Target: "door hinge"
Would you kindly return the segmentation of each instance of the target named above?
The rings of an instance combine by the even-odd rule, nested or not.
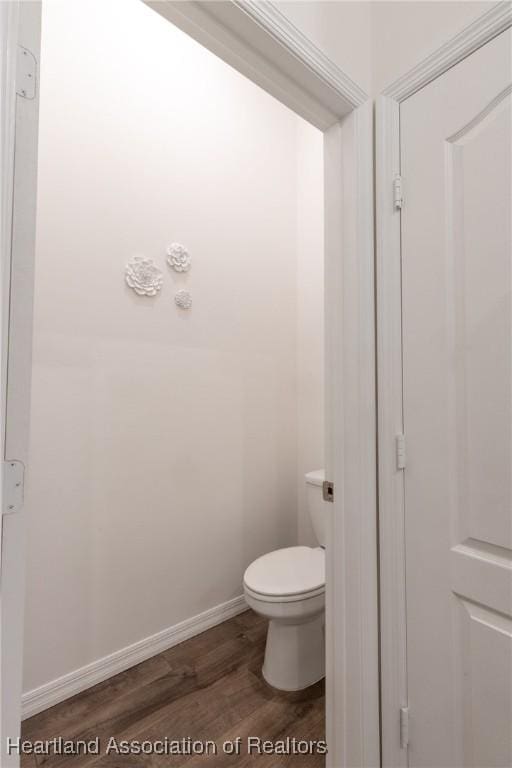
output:
[[[409,707],[402,707],[400,710],[400,746],[402,749],[406,749],[408,745],[409,741]]]
[[[323,496],[323,500],[329,502],[334,502],[334,486],[333,482],[328,481],[324,481],[322,485]]]
[[[24,500],[24,466],[22,462],[15,460],[7,460],[3,462],[3,493],[2,514],[7,515],[16,513],[22,508]]]
[[[393,198],[394,208],[398,209],[402,209],[403,203],[402,176],[398,175],[394,178],[393,185]]]
[[[18,46],[16,80],[16,93],[23,98],[31,100],[35,98],[36,91],[37,67],[37,62],[35,57],[31,51],[22,46]]]
[[[406,453],[405,434],[399,434],[395,436],[396,454],[396,466],[397,470],[401,470],[405,469],[406,465]]]

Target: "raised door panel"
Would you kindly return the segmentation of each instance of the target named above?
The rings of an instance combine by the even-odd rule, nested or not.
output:
[[[457,750],[460,756],[459,764],[476,768],[502,768],[510,766],[510,757],[512,753],[512,722],[510,647],[512,627],[511,619],[480,605],[460,598],[454,598],[454,604],[458,652],[457,657],[456,676],[458,693],[457,708],[457,726],[454,732],[458,739]]]
[[[458,519],[457,542],[466,538],[512,548],[511,447],[512,414],[511,409],[511,255],[512,249],[509,205],[511,182],[511,89],[507,88],[467,125],[446,140],[447,214],[446,219],[448,286],[451,293],[448,297],[449,325],[453,338],[448,340],[454,355],[454,453],[457,470],[457,507]]]

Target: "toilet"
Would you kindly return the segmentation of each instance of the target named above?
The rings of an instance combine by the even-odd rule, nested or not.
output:
[[[324,617],[325,613],[325,507],[322,494],[322,487],[325,476],[323,469],[305,474],[307,506],[319,547],[296,546],[273,551],[255,560],[246,570],[244,576],[244,593],[247,604],[257,613],[269,620],[264,661],[262,672],[264,678],[272,687],[285,691],[296,691],[306,688],[322,679],[325,673]]]

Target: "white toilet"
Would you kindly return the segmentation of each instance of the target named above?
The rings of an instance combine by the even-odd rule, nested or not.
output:
[[[323,469],[306,474],[306,493],[308,508],[317,540],[321,546],[317,548],[299,546],[276,550],[257,559],[248,567],[244,575],[244,592],[247,603],[254,611],[268,619],[269,623],[263,669],[263,676],[269,684],[280,690],[293,691],[304,689],[322,679],[325,673],[324,617],[325,597],[325,506],[322,495],[322,485],[325,477]]]

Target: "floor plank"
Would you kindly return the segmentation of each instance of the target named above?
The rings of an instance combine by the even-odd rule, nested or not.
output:
[[[266,635],[266,623],[251,610],[223,623],[24,722],[21,735],[29,740],[49,739],[59,736],[72,740],[100,737],[102,742],[101,755],[60,756],[23,756],[22,768],[160,768],[227,768],[231,766],[267,768],[294,766],[305,768],[322,768],[326,760],[322,754],[292,755],[247,754],[247,737],[258,737],[263,740],[323,740],[325,730],[323,682],[297,693],[278,692],[266,684],[261,674]],[[218,752],[210,755],[107,755],[104,750],[110,737],[120,740],[194,739],[215,742]],[[225,755],[221,745],[238,737],[242,739],[241,754]]]

